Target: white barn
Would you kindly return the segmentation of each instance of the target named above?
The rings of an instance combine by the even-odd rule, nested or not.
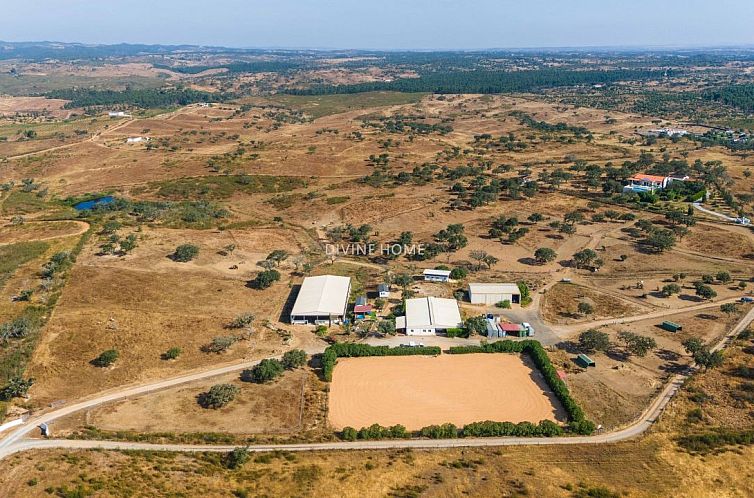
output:
[[[479,304],[492,305],[506,300],[513,304],[520,304],[520,290],[517,284],[513,283],[470,283],[468,286],[469,299],[472,304]]]
[[[349,277],[329,275],[309,277],[304,279],[290,315],[290,323],[295,324],[331,325],[335,323],[340,323],[345,319],[351,287],[351,282]]]
[[[431,297],[407,299],[405,306],[405,316],[396,318],[396,328],[405,330],[406,335],[435,335],[437,331],[442,331],[452,328],[461,328],[463,324],[457,302],[453,299]]]

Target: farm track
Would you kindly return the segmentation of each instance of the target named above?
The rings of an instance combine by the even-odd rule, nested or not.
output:
[[[137,120],[133,118],[122,122],[111,128],[98,132],[84,140],[61,145],[48,148],[37,151],[29,152],[13,156],[8,156],[6,160],[15,160],[56,151],[73,147],[87,143],[94,143],[98,145],[97,141],[103,134],[118,130]]]
[[[75,220],[51,221],[30,221],[25,222],[26,225],[31,225],[35,223],[70,223],[72,222],[80,226],[78,231],[71,233],[35,238],[34,241],[43,241],[52,240],[60,238],[78,236],[84,234],[90,227],[89,223],[83,221]],[[13,244],[16,242],[0,242],[0,246]]]

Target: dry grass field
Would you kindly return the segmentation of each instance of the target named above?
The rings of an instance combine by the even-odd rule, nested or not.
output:
[[[88,411],[84,416],[85,425],[101,431],[131,431],[137,433],[196,433],[209,432],[242,435],[264,434],[269,435],[298,433],[309,429],[319,421],[316,411],[324,412],[324,406],[314,406],[311,401],[319,391],[319,382],[313,372],[307,369],[288,373],[271,384],[257,384],[240,381],[238,375],[224,376],[118,402]],[[227,406],[217,410],[201,408],[196,397],[217,383],[230,383],[240,388],[239,395]]]
[[[417,430],[425,426],[450,422],[459,426],[476,421],[494,420],[515,422],[548,420],[565,421],[564,414],[555,397],[549,390],[539,372],[522,356],[502,354],[498,355],[473,354],[469,355],[442,355],[438,357],[409,356],[401,357],[341,358],[336,367],[328,399],[330,423],[338,429],[348,426],[359,428],[376,423],[385,426],[401,424],[410,430]]]

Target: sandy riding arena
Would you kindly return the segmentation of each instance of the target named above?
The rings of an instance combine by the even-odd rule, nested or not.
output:
[[[550,393],[541,375],[525,357],[514,354],[470,354],[464,355],[346,358],[339,359],[335,368],[329,396],[329,421],[337,430],[347,426],[358,428],[376,423],[386,426],[401,424],[414,431],[428,425],[450,422],[460,426],[471,422],[487,420],[517,422],[526,421],[537,422],[544,419],[565,421],[564,413],[554,395]]]

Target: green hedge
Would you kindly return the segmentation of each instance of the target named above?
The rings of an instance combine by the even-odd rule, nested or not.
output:
[[[401,425],[386,427],[376,424],[357,430],[351,427],[345,427],[339,434],[341,439],[347,441],[366,440],[399,439],[409,438],[413,435],[433,439],[453,439],[461,437],[502,437],[506,436],[523,437],[554,437],[563,435],[563,428],[553,421],[544,420],[536,424],[529,422],[521,422],[516,424],[509,422],[482,421],[468,424],[461,429],[451,423],[425,426],[414,435]]]
[[[542,420],[536,425],[530,422],[523,422],[515,424],[511,422],[498,422],[490,421],[476,422],[468,424],[463,428],[463,437],[499,437],[506,436],[529,437],[553,437],[562,435],[564,431],[562,427],[553,421],[547,420]]]
[[[420,436],[434,439],[447,439],[456,438],[459,436],[459,432],[455,424],[450,423],[439,425],[432,425],[424,427],[420,431]]]
[[[340,434],[340,438],[347,441],[364,440],[397,439],[411,438],[411,434],[404,426],[399,424],[389,427],[385,427],[378,424],[373,424],[368,427],[363,427],[357,431],[357,430],[351,427],[344,427]]]
[[[579,434],[591,434],[595,429],[594,423],[586,419],[584,412],[571,396],[566,385],[559,377],[546,352],[539,342],[535,340],[529,340],[517,341],[506,340],[475,346],[463,346],[451,347],[449,352],[453,354],[488,353],[527,353],[543,375],[549,387],[559,399],[569,418],[569,430]]]
[[[418,355],[435,356],[441,354],[441,348],[436,346],[420,347],[399,347],[391,348],[387,346],[372,346],[365,344],[343,343],[340,343],[329,346],[322,355],[322,363],[323,377],[328,382],[332,380],[332,374],[338,357],[358,357],[381,356],[405,356]]]
[[[702,190],[688,197],[688,201],[694,203],[692,202],[697,202],[702,200],[705,196],[706,194],[706,190]]]

